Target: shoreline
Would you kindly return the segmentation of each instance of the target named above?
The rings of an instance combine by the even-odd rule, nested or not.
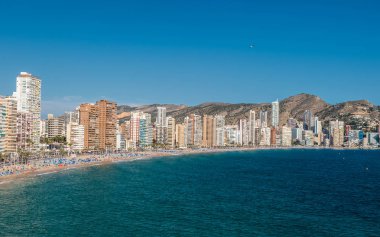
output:
[[[134,156],[124,156],[116,154],[113,154],[107,157],[99,158],[100,160],[93,161],[74,164],[68,164],[60,166],[42,167],[37,169],[33,169],[18,173],[2,176],[0,176],[0,185],[30,177],[37,177],[42,175],[62,172],[66,170],[76,169],[110,164],[114,163],[129,162],[140,160],[148,160],[156,158],[180,156],[184,156],[196,154],[207,154],[231,152],[248,151],[275,150],[378,150],[380,149],[351,148],[329,147],[237,147],[235,148],[225,148],[190,150],[174,150],[158,151],[132,152],[126,154],[134,154]],[[95,156],[86,155],[75,158],[66,158],[62,157],[61,159],[65,159],[69,160],[93,157]]]

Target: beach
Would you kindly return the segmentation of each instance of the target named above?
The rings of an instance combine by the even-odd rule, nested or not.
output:
[[[225,152],[255,150],[258,148],[224,148],[222,149],[196,149],[174,150],[145,151],[141,152],[114,153],[106,155],[91,155],[87,154],[72,158],[65,157],[57,158],[49,158],[41,160],[34,160],[24,164],[5,165],[0,168],[0,185],[4,183],[8,183],[15,180],[33,176],[39,176],[45,174],[55,173],[71,169],[81,168],[102,165],[120,162],[126,162],[140,160],[150,159],[169,156],[188,155],[192,154]]]

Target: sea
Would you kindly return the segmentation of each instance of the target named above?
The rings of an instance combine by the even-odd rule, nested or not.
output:
[[[0,236],[380,236],[380,150],[371,150],[288,149],[290,150],[265,150],[196,154],[156,158],[66,170],[58,173],[48,173],[0,184]]]

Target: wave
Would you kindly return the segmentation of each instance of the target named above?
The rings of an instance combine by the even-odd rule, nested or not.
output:
[[[53,171],[49,172],[46,172],[37,174],[36,176],[40,176],[54,173],[57,173],[59,171]]]

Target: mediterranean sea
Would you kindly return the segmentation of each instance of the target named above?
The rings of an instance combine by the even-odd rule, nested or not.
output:
[[[62,172],[31,177],[0,185],[0,236],[380,236],[380,151],[354,150],[291,149],[289,150],[264,150],[186,155],[125,162],[68,170]]]

